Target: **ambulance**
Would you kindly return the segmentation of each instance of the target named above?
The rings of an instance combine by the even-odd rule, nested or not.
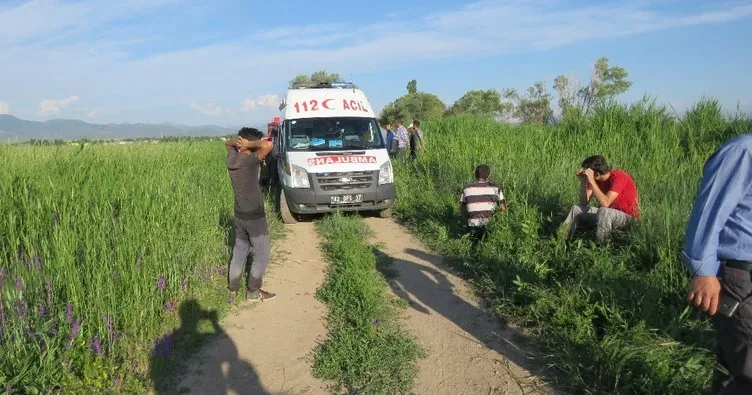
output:
[[[336,210],[347,211],[373,212],[383,218],[391,217],[395,196],[393,169],[378,122],[366,95],[351,83],[344,82],[299,86],[289,89],[279,108],[281,112],[278,137],[274,139],[274,156],[276,161],[278,200],[282,219],[286,223],[294,223],[306,215],[332,212]]]

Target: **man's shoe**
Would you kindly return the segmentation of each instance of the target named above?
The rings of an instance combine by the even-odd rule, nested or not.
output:
[[[256,290],[258,291],[251,292],[249,291],[247,296],[247,300],[252,302],[270,300],[276,297],[276,294],[272,293],[262,290]]]

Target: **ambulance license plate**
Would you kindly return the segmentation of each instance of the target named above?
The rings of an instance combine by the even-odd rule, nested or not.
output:
[[[344,204],[361,203],[363,199],[363,194],[351,194],[347,195],[342,195],[330,196],[330,204]]]

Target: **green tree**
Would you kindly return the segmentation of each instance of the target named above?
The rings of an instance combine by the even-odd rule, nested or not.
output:
[[[503,96],[508,102],[503,111],[503,115],[519,120],[524,123],[550,123],[554,121],[553,111],[551,108],[551,95],[547,91],[545,83],[540,81],[528,88],[525,95],[521,95],[516,89],[505,89]]]
[[[496,118],[502,115],[505,105],[501,100],[501,94],[495,89],[490,89],[486,90],[473,90],[469,91],[454,103],[447,111],[447,115],[453,115],[465,113],[480,116],[484,116]]]
[[[386,105],[381,112],[380,120],[382,123],[395,121],[397,119],[401,119],[407,122],[414,120],[428,120],[442,117],[446,110],[446,106],[436,95],[424,92],[417,91],[417,82],[413,79],[407,86],[408,90],[407,94]]]
[[[627,80],[628,73],[624,68],[617,66],[609,66],[609,61],[607,57],[601,57],[595,63],[591,77],[591,81],[585,86],[581,86],[562,75],[558,76],[554,81],[554,88],[557,92],[559,96],[559,106],[563,114],[573,110],[579,111],[586,116],[593,107],[600,105],[613,98],[627,91],[631,86],[633,82]]]
[[[417,93],[417,81],[414,79],[407,84],[407,90],[409,94],[412,94]]]
[[[304,74],[300,74],[293,78],[289,83],[289,87],[292,88],[302,85],[315,84],[336,82],[337,81],[341,81],[341,76],[337,73],[330,73],[326,71],[322,70],[321,71],[317,71],[309,75]]]

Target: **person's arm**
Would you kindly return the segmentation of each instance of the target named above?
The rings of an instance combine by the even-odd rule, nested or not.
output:
[[[586,206],[589,204],[592,194],[592,190],[588,188],[588,183],[587,179],[583,176],[578,176],[580,180],[579,203],[582,206]]]
[[[740,200],[746,196],[750,189],[752,173],[752,161],[748,151],[740,147],[728,147],[717,152],[707,161],[703,171],[703,178],[697,194],[685,235],[682,256],[685,266],[694,275],[688,297],[691,303],[712,315],[716,313],[721,291],[719,276],[721,267],[718,252],[720,234],[732,212],[737,206]]]
[[[499,209],[502,212],[507,212],[508,207],[507,206],[503,192],[500,186],[498,188],[498,196],[497,194]]]
[[[225,141],[225,146],[229,148],[230,147],[237,147],[237,141],[233,139],[229,139]]]
[[[256,154],[259,160],[263,160],[271,151],[274,145],[269,141],[257,140],[244,140],[241,144],[244,148],[254,150],[252,149],[257,149]]]
[[[608,193],[604,193],[597,184],[594,178],[594,173],[592,169],[586,169],[585,173],[589,187],[589,189],[592,194],[591,196],[596,198],[601,207],[609,208],[624,187],[624,183],[620,180],[614,180],[611,190],[608,191]]]
[[[720,233],[732,212],[747,193],[752,183],[752,159],[749,152],[739,147],[730,147],[721,152],[715,154],[708,159],[703,171],[703,178],[699,187],[684,237],[684,248],[682,256],[686,268],[695,276],[717,276],[720,264],[717,254]]]
[[[460,213],[463,218],[467,218],[467,210],[465,197],[464,188],[463,189],[461,193],[459,201],[460,203]]]

